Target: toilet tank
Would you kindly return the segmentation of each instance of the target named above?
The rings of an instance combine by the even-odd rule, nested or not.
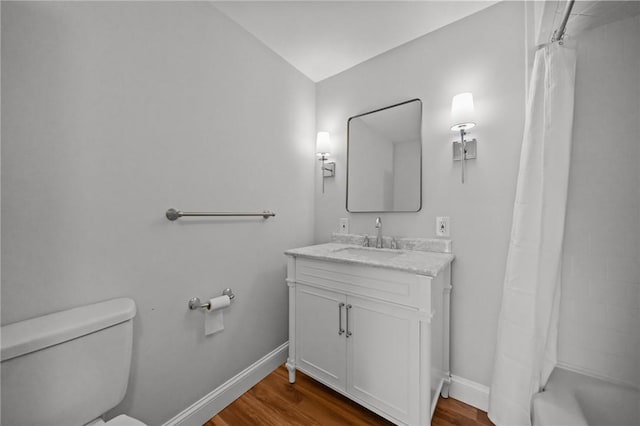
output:
[[[126,392],[131,361],[132,347],[132,320],[136,312],[134,300],[121,298],[76,308],[2,326],[1,331],[1,391],[2,425],[58,425],[81,426],[97,418],[121,402]]]

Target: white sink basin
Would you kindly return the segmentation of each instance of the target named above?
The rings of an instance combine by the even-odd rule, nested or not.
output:
[[[345,257],[374,260],[375,261],[383,261],[392,259],[404,253],[403,251],[386,249],[380,249],[361,247],[363,248],[355,247],[350,247],[341,249],[335,251],[334,254],[344,255]]]

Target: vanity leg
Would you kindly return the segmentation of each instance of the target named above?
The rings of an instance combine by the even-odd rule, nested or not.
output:
[[[291,361],[293,360],[288,359],[286,363],[286,367],[289,373],[289,383],[293,384],[294,382],[295,384],[295,379],[296,371],[294,362]]]
[[[449,379],[444,381],[441,391],[441,396],[444,398],[449,398],[449,391],[450,383],[451,379],[449,377]]]
[[[451,383],[450,356],[450,306],[452,286],[451,283],[451,267],[449,264],[443,273],[444,280],[443,293],[443,346],[444,350],[443,355],[443,359],[444,363],[443,368],[446,375],[441,392],[441,396],[444,398],[449,398],[449,391]]]
[[[289,297],[289,337],[288,356],[286,364],[286,367],[289,373],[289,381],[291,384],[295,383],[295,376],[296,370],[295,366],[296,354],[296,323],[296,289],[295,274],[296,265],[294,257],[289,256],[287,263],[287,282]]]

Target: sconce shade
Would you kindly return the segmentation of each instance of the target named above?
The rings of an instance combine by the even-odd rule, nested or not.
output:
[[[330,136],[329,132],[323,131],[317,133],[316,150],[317,155],[326,155],[330,154]]]
[[[451,115],[452,125],[451,130],[454,131],[469,129],[475,126],[475,119],[473,99],[472,93],[467,92],[465,93],[461,93],[453,97],[452,102]]]

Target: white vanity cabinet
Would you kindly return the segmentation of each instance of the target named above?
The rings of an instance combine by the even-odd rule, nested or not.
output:
[[[397,418],[407,418],[412,406],[417,408],[417,401],[411,401],[411,389],[418,385],[418,375],[408,373],[417,370],[419,349],[419,325],[410,311],[394,305],[339,293],[305,285],[298,285],[296,291],[296,367],[328,385],[379,408]],[[400,348],[411,348],[407,352]]]
[[[449,381],[448,342],[450,275],[449,260],[435,277],[377,266],[310,258],[289,253],[287,282],[289,286],[289,356],[287,364],[291,384],[295,382],[295,370],[300,370],[353,400],[397,424],[429,425],[437,395]]]

